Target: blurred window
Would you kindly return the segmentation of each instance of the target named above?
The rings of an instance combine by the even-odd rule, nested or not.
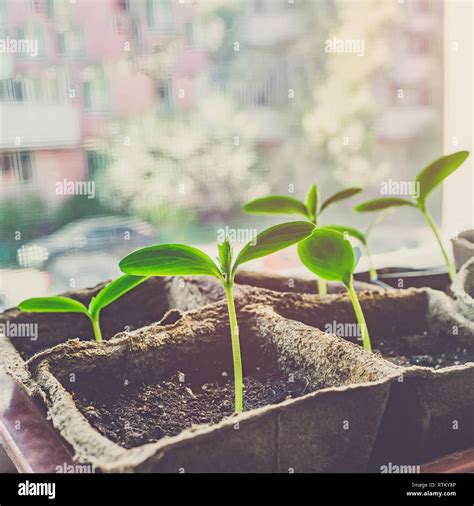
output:
[[[61,56],[68,57],[81,57],[85,55],[84,40],[83,32],[80,28],[76,28],[58,34],[58,46],[59,52]]]
[[[2,184],[21,183],[30,182],[32,179],[32,166],[33,152],[23,151],[22,152],[4,153],[0,153],[0,162],[1,180]]]
[[[172,110],[173,106],[173,96],[172,83],[170,79],[162,79],[158,81],[157,88],[157,92],[160,102],[160,107],[164,110],[168,112]]]
[[[55,20],[59,19],[64,20],[69,18],[71,13],[71,6],[75,3],[68,0],[46,0],[46,5],[47,15],[50,20]]]
[[[15,79],[2,79],[0,82],[0,101],[22,101],[26,99],[25,87],[23,81]]]
[[[33,58],[40,58],[46,56],[45,36],[44,32],[44,28],[41,24],[37,23],[28,23],[27,25],[21,26],[17,28],[17,40],[23,40],[34,41],[37,45],[37,53]],[[32,58],[31,54],[27,52],[18,52],[17,55],[20,58]]]
[[[146,0],[146,6],[147,22],[150,29],[159,32],[171,32],[174,28],[174,24],[172,4],[171,0]]]
[[[83,84],[83,101],[86,112],[93,113],[101,113],[109,111],[109,97],[107,81],[104,74],[103,69],[97,68],[92,71],[92,77],[86,79]]]
[[[194,26],[192,22],[186,22],[185,25],[185,35],[186,45],[187,49],[194,49],[195,45],[195,43]]]

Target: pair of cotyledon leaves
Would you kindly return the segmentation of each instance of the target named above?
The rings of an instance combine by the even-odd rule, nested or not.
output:
[[[105,286],[91,301],[88,307],[76,300],[61,296],[37,298],[28,299],[22,302],[19,307],[22,311],[29,312],[52,312],[50,313],[65,312],[82,313],[88,316],[91,320],[96,321],[101,310],[144,281],[147,277],[130,275],[124,275]]]
[[[416,207],[424,211],[426,208],[426,200],[430,193],[434,190],[451,174],[464,162],[469,155],[469,151],[460,151],[442,157],[431,163],[417,174],[415,181],[418,187],[417,196],[413,196],[412,200],[393,197],[381,198],[365,202],[356,206],[355,210],[359,212],[364,212],[377,211],[393,207],[398,207],[405,206]]]
[[[246,244],[239,253],[232,265],[232,256],[229,242],[225,241],[219,245],[219,266],[205,253],[196,248],[180,244],[162,244],[141,249],[125,257],[119,264],[122,271],[131,274],[149,276],[190,275],[200,275],[215,276],[222,279],[226,276],[228,283],[232,281],[238,266],[246,262],[268,255],[297,243],[312,233],[314,226],[310,222],[296,221],[271,227],[258,234],[255,240]]]
[[[363,191],[361,187],[349,187],[334,194],[325,200],[320,204],[320,198],[319,191],[316,185],[312,185],[309,190],[306,198],[306,202],[301,201],[293,197],[278,195],[273,195],[256,199],[244,204],[243,208],[246,213],[253,214],[298,214],[304,216],[312,223],[317,224],[320,215],[327,207],[343,200],[345,200]],[[367,244],[366,236],[360,231],[352,227],[337,225],[324,225],[324,228],[328,228],[355,238],[360,241],[363,245]]]
[[[276,195],[258,198],[243,205],[244,211],[251,214],[298,214],[304,216],[311,221],[316,222],[320,214],[329,206],[339,201],[347,199],[360,192],[364,189],[357,187],[351,187],[338,192],[327,199],[319,206],[320,197],[318,189],[316,185],[312,185],[309,190],[306,198],[306,202],[301,201],[293,197]]]

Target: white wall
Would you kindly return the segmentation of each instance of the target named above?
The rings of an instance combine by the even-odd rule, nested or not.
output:
[[[474,176],[473,172],[474,162],[474,132],[473,128],[474,108],[473,94],[474,90],[474,40],[473,36],[474,16],[474,3],[470,0],[446,0],[445,5],[445,135],[444,150],[445,154],[466,149],[472,153],[459,170],[447,179],[443,187],[443,233],[445,237],[451,237],[464,230],[474,228]]]
[[[47,148],[75,146],[80,143],[80,127],[78,110],[73,105],[30,102],[1,102],[0,107],[0,149]]]

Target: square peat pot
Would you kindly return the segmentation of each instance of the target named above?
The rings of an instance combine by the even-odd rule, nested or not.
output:
[[[378,355],[403,368],[403,373],[398,380],[392,383],[391,392],[380,428],[372,460],[372,469],[379,469],[381,465],[389,463],[418,464],[442,455],[474,445],[474,321],[466,316],[459,308],[459,301],[452,299],[443,292],[428,289],[392,290],[378,293],[372,292],[362,292],[358,296],[365,315],[374,350]],[[267,293],[266,297],[274,300],[267,302],[281,315],[338,335],[348,340],[360,343],[358,328],[350,300],[347,295],[337,295],[327,298],[311,296],[293,296],[279,298]]]
[[[289,292],[318,294],[318,282],[313,276],[312,279],[296,277],[284,276],[262,272],[242,271],[237,272],[235,280],[237,284],[244,285],[271,290],[279,292]],[[374,284],[363,281],[354,281],[354,286],[356,291],[369,290],[380,291],[380,287]],[[327,286],[327,293],[332,294],[345,292],[346,290],[343,284],[338,282],[326,282]]]
[[[0,364],[4,366],[9,374],[27,390],[32,390],[31,379],[25,367],[25,360],[37,353],[70,339],[94,340],[91,324],[86,316],[78,313],[23,313],[15,307],[0,314]],[[161,319],[170,308],[168,294],[167,281],[162,278],[150,278],[103,310],[101,314],[101,325],[103,336],[107,339],[122,331],[138,328]],[[93,288],[74,291],[62,294],[88,305],[90,301],[105,285],[105,282]]]
[[[198,310],[186,312],[172,311],[159,323],[118,335],[112,340],[100,343],[73,340],[40,353],[29,360],[28,368],[40,391],[54,425],[75,451],[78,460],[92,464],[102,472],[364,472],[367,468],[391,386],[400,373],[400,368],[338,337],[285,318],[268,307],[257,304],[240,308],[238,314],[244,373],[244,413],[233,414],[232,352],[226,305],[217,303]]]

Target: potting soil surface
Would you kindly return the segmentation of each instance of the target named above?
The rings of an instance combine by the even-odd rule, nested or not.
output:
[[[429,367],[436,369],[450,366],[461,365],[470,362],[474,362],[474,347],[463,344],[458,341],[454,341],[452,336],[431,338],[428,344],[424,336],[416,336],[412,338],[400,340],[397,345],[391,340],[388,347],[383,341],[377,348],[384,358],[398,365],[407,366],[413,365]],[[410,346],[410,341],[414,344]],[[424,342],[427,346],[422,346]]]
[[[233,379],[224,371],[217,381],[201,384],[193,384],[181,381],[178,373],[167,380],[155,384],[136,386],[124,386],[106,398],[89,399],[82,394],[74,394],[79,408],[93,426],[100,432],[111,440],[126,448],[130,448],[157,441],[163,437],[177,435],[185,429],[197,424],[210,423],[217,423],[234,412],[234,390]],[[271,404],[277,404],[289,398],[298,397],[310,391],[305,380],[292,381],[274,373],[262,372],[258,370],[244,378],[244,409],[249,410]]]

